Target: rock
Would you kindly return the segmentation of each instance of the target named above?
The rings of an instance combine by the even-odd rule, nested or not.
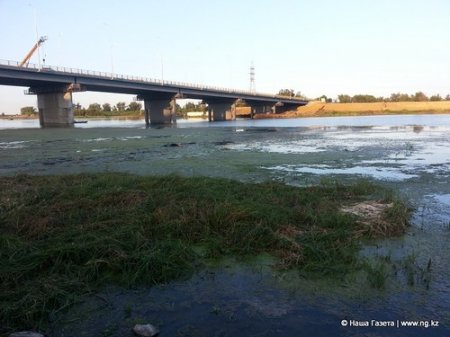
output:
[[[180,147],[183,145],[180,143],[172,143],[168,144],[165,144],[164,147]]]
[[[150,337],[157,336],[155,335],[159,334],[159,329],[156,327],[150,324],[136,324],[133,329],[133,332],[139,336]]]
[[[219,141],[213,142],[214,145],[218,145],[220,146],[234,144],[234,142],[232,141],[228,141],[224,140],[226,141]]]
[[[43,337],[45,336],[41,334],[36,332],[28,331],[22,331],[20,332],[15,332],[10,334],[9,337]]]

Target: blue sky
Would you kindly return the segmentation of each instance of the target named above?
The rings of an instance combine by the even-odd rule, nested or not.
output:
[[[257,91],[274,93],[283,88],[291,88],[310,97],[315,97],[325,94],[331,98],[343,93],[352,95],[362,93],[387,96],[394,91],[413,93],[420,90],[430,95],[438,93],[444,96],[450,93],[450,0],[376,0],[314,0],[307,1],[295,0],[234,0],[148,1],[82,0],[72,1],[0,0],[0,60],[21,60],[36,40],[36,21],[39,35],[47,35],[48,39],[41,51],[41,59],[45,56],[46,64],[159,78],[163,75],[165,79],[243,89],[249,88],[249,66],[253,60],[255,66]],[[0,87],[0,112],[16,113],[22,105],[36,105],[36,97],[23,95],[23,88]],[[82,104],[109,102],[113,104],[120,100],[130,101],[133,97],[93,93],[77,93],[73,100]],[[39,62],[36,54],[31,62]]]

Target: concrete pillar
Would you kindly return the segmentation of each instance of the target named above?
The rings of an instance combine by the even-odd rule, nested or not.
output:
[[[284,112],[284,104],[281,102],[277,102],[273,107],[273,113],[275,114],[279,113]]]
[[[37,95],[39,116],[40,125],[43,127],[69,127],[74,125],[74,117],[72,103],[72,96],[71,92],[56,92],[52,93],[38,93]]]
[[[209,110],[209,116],[212,115],[212,119],[213,121],[217,121],[234,120],[235,118],[235,112],[233,108],[233,104],[220,102],[208,102]]]
[[[145,119],[146,125],[170,124],[176,122],[176,99],[161,99],[155,100],[145,99],[144,102],[145,115]]]
[[[253,118],[255,114],[269,114],[273,113],[274,109],[274,107],[272,104],[268,103],[263,103],[265,104],[252,104],[251,107],[251,118]]]

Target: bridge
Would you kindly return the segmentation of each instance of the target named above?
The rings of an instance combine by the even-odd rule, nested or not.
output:
[[[27,67],[19,67],[18,62],[0,60],[0,85],[30,87],[25,93],[37,95],[40,125],[44,127],[73,126],[74,120],[72,97],[72,92],[89,91],[129,94],[136,95],[137,99],[144,102],[145,118],[146,125],[155,124],[170,124],[176,121],[175,112],[176,100],[186,98],[199,99],[208,105],[208,115],[210,121],[221,121],[235,119],[235,106],[238,101],[243,101],[250,106],[252,115],[260,113],[277,113],[295,109],[300,106],[307,104],[306,100],[295,98],[208,86],[159,80],[135,76],[128,76],[103,72],[90,71],[72,68],[47,66],[43,67],[30,63]]]

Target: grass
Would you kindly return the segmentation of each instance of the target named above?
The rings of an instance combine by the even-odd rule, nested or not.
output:
[[[69,306],[82,294],[92,292],[104,285],[113,284],[129,287],[162,283],[188,276],[207,259],[229,256],[243,257],[266,253],[278,258],[278,268],[295,268],[302,272],[335,277],[353,270],[359,266],[357,254],[360,240],[364,239],[401,233],[406,227],[406,207],[400,202],[386,214],[383,231],[367,226],[354,216],[339,211],[342,204],[365,200],[370,197],[379,198],[380,188],[364,181],[347,187],[328,180],[318,186],[299,188],[275,183],[251,184],[222,179],[200,177],[184,178],[175,176],[147,177],[109,173],[105,174],[59,176],[32,176],[24,175],[0,178],[0,309],[1,333],[19,329],[42,329],[50,319]]]
[[[367,273],[367,280],[372,288],[379,289],[385,289],[385,283],[389,275],[386,265],[383,261],[376,261],[374,262],[367,262],[364,268]]]

